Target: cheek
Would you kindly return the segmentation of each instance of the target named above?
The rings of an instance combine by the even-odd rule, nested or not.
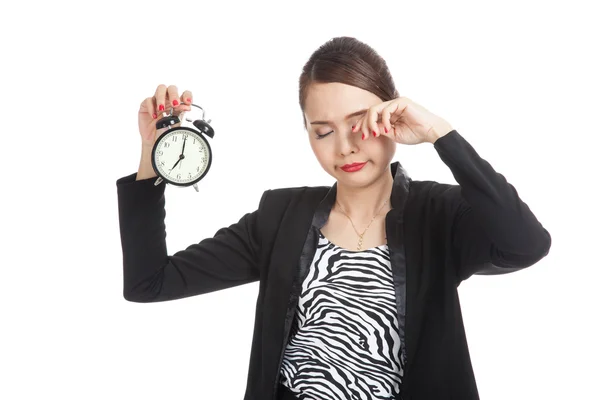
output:
[[[397,148],[397,144],[391,139],[387,138],[387,140],[381,142],[378,151],[386,157],[388,158],[393,157],[395,153]]]
[[[332,164],[336,162],[335,158],[335,154],[333,150],[330,146],[323,146],[322,144],[311,141],[311,147],[315,156],[324,169],[330,168]]]
[[[393,143],[391,143],[383,137],[376,138],[371,137],[363,141],[364,140],[360,139],[360,149],[365,152],[376,157],[380,155],[388,154],[393,147]]]
[[[314,139],[309,139],[310,145],[312,150],[316,157],[320,159],[326,154],[326,150],[323,146],[318,143],[318,140]]]

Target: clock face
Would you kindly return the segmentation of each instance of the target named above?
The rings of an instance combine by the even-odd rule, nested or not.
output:
[[[203,137],[194,131],[186,129],[180,127],[160,137],[155,145],[153,153],[153,163],[158,175],[173,184],[183,186],[190,185],[204,176],[210,166],[211,160],[210,161],[211,154],[210,147]]]

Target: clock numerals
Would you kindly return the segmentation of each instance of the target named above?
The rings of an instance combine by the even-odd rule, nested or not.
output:
[[[186,132],[180,131],[170,135],[173,139],[164,138],[162,141],[163,145],[158,145],[154,153],[155,159],[155,164],[160,171],[160,175],[168,178],[171,182],[181,184],[189,184],[196,178],[198,178],[208,165],[210,155],[208,145],[202,137]],[[188,143],[185,149],[186,160],[176,164],[177,168],[173,168],[181,153],[181,147],[186,139]],[[193,147],[198,148],[199,154],[193,154]]]

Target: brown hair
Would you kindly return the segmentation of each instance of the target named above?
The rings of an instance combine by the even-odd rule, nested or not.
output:
[[[368,45],[352,37],[343,36],[331,39],[319,47],[311,56],[304,66],[299,79],[299,99],[304,127],[307,128],[304,116],[305,104],[309,87],[313,83],[326,83],[337,82],[357,87],[373,93],[384,101],[388,101],[399,97],[393,79],[385,61],[375,50]]]

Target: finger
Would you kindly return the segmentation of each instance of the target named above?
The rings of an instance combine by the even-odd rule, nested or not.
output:
[[[374,109],[369,109],[369,110],[365,116],[362,125],[362,131],[366,136],[368,138],[371,136],[376,136],[375,125],[372,121],[375,120],[376,123],[377,114],[374,115],[373,110]]]
[[[181,96],[181,102],[189,105],[192,104],[193,100],[193,97],[191,91],[187,90],[183,92]]]
[[[159,112],[165,111],[165,105],[167,89],[166,85],[162,84],[159,84],[157,88],[154,95],[156,103],[156,107],[157,107]]]
[[[375,137],[379,137],[381,134],[380,128],[378,123],[379,115],[379,111],[374,108],[372,108],[369,114],[368,124],[371,134]]]
[[[190,111],[192,107],[183,103],[173,108],[173,110],[172,115],[180,118],[180,119],[184,118],[182,116],[186,111]]]
[[[175,107],[175,110],[179,110],[174,114],[180,117],[185,113],[183,112],[189,111],[191,110],[191,106],[193,99],[191,91],[187,90],[186,90],[181,94],[180,98],[181,102],[179,106]]]
[[[175,107],[179,105],[180,104],[178,92],[178,88],[174,85],[170,85],[167,90],[169,98],[171,102],[170,106]]]
[[[152,97],[149,97],[145,99],[145,105],[147,109],[147,111],[153,119],[157,119],[156,107],[155,105]]]
[[[385,133],[388,133],[391,129],[391,124],[390,120],[391,112],[390,108],[394,106],[392,105],[383,109],[381,113],[381,123],[384,129]]]
[[[364,140],[369,136],[366,136],[364,132],[362,130],[362,124],[364,120],[364,116],[360,118],[359,119],[354,126],[352,130],[352,132],[361,132],[362,141],[363,140]]]
[[[362,134],[362,139],[364,140],[368,140],[371,134],[370,133],[368,130],[367,121],[367,114],[365,114],[362,118],[360,124],[360,130]]]

